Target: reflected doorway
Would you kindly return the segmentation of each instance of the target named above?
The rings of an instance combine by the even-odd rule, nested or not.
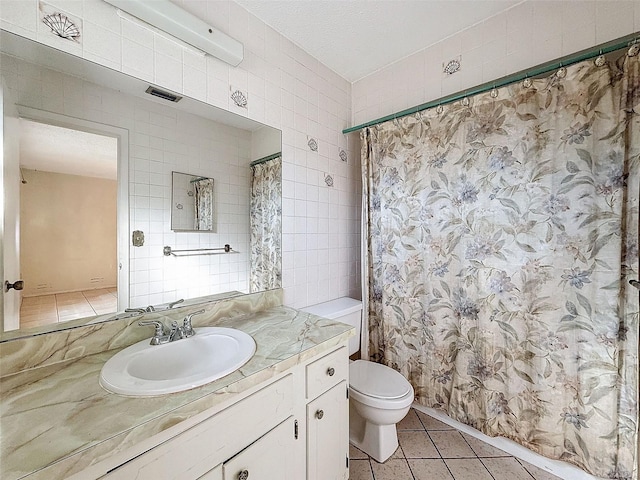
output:
[[[117,283],[118,279],[117,216],[118,184],[118,139],[114,137],[21,118],[20,123],[20,268],[24,285],[20,310],[20,328],[29,328],[96,315],[116,312],[118,305]]]

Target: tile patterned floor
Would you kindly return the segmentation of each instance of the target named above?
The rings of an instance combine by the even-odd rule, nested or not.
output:
[[[457,430],[421,412],[411,409],[407,416],[398,424],[398,436],[400,445],[392,457],[384,463],[379,463],[355,447],[350,446],[350,480],[560,480],[558,477],[514,457],[505,452]]]
[[[110,313],[117,311],[117,288],[112,288],[99,289],[76,292],[28,297],[23,298],[20,311],[20,322],[21,328],[35,327],[84,317]]]

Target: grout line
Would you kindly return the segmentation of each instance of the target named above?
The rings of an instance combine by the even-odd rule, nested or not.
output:
[[[534,480],[537,480],[533,473],[528,470],[528,468],[521,462],[524,462],[519,459],[520,458],[514,457],[516,460],[525,470]],[[553,475],[551,474],[549,473],[549,475]]]

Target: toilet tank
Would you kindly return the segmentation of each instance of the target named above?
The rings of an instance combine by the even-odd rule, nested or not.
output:
[[[330,301],[310,306],[300,309],[301,311],[306,312],[322,317],[348,324],[356,328],[356,335],[349,340],[349,356],[359,351],[360,345],[362,318],[362,301],[346,297],[342,297]]]

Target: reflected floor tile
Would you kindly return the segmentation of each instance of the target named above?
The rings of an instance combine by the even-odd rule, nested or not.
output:
[[[532,480],[532,477],[526,469],[513,457],[509,457],[507,458],[485,458],[481,459],[482,462],[496,480]]]
[[[398,432],[399,441],[406,458],[440,458],[438,451],[429,437],[426,431],[422,430],[423,431],[402,431]]]
[[[20,309],[21,316],[22,315],[43,314],[51,312],[56,313],[57,311],[55,304],[51,305],[47,305],[43,304],[44,305],[25,306],[23,305]]]
[[[20,317],[20,328],[31,328],[58,323],[58,319],[57,315],[52,315],[48,316],[36,316]]]
[[[373,474],[369,460],[350,460],[349,465],[349,480],[374,480]]]
[[[434,431],[428,432],[438,450],[442,458],[466,458],[468,457],[475,458],[476,455],[466,442],[461,433],[456,430],[452,431]]]
[[[478,457],[507,457],[511,456],[511,455],[470,435],[463,433],[462,434],[467,442],[471,447]]]
[[[560,478],[536,466],[522,460],[518,459],[518,462],[523,465],[526,470],[532,475],[535,480],[561,480]]]
[[[372,462],[371,461],[375,480],[414,480],[410,470],[406,459],[390,459],[384,463]]]
[[[22,297],[22,307],[28,306],[43,305],[51,305],[55,306],[56,300],[54,295],[40,295],[42,296],[26,297]]]
[[[442,459],[408,459],[409,466],[414,476],[415,480],[454,480],[449,471],[446,465]]]
[[[486,469],[479,459],[474,458],[472,459],[446,459],[445,462],[451,472],[456,480],[493,480],[491,474]]]
[[[427,430],[455,430],[454,428],[430,416],[419,411],[417,411],[417,414],[422,423]]]
[[[408,413],[397,425],[397,430],[423,430],[424,428],[415,410],[411,408]]]

